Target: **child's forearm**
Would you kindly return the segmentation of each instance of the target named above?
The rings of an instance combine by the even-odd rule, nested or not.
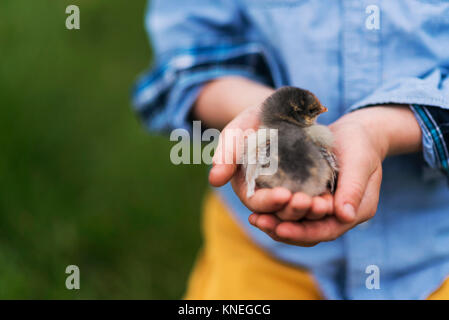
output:
[[[422,151],[422,132],[414,114],[408,106],[403,105],[399,106],[387,107],[383,120],[384,122],[391,123],[389,126],[389,142],[388,155],[393,155],[418,152]]]
[[[194,118],[201,120],[208,126],[214,128],[221,129],[230,121],[234,118],[242,111],[248,107],[260,104],[275,90],[263,85],[242,77],[224,77],[207,83],[202,90],[197,100],[193,109],[193,114]]]

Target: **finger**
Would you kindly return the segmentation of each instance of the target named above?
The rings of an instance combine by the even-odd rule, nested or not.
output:
[[[309,220],[318,220],[333,212],[333,199],[332,195],[328,194],[326,194],[326,195],[314,197],[312,199],[312,203],[311,208],[307,214],[306,214],[305,218]]]
[[[274,233],[279,240],[286,243],[295,243],[302,246],[315,244],[324,241],[331,241],[336,239],[354,226],[371,218],[375,213],[378,203],[380,186],[382,178],[382,174],[381,169],[377,169],[369,179],[365,193],[359,207],[359,214],[356,222],[350,223],[344,223],[340,221],[334,216],[329,216],[319,220],[313,221],[303,220],[300,222],[282,222],[277,225]]]
[[[236,171],[237,167],[235,164],[223,164],[219,165],[217,164],[212,167],[209,173],[209,182],[212,186],[216,187],[220,187],[227,183],[232,177]]]
[[[314,221],[303,220],[302,222],[282,222],[275,228],[275,234],[279,237],[288,241],[306,243],[311,243],[334,240],[345,232],[350,229],[353,224],[346,224],[341,222],[334,216],[330,216],[323,219]]]
[[[316,243],[311,243],[293,242],[286,239],[281,238],[276,235],[275,230],[276,226],[281,222],[275,215],[271,214],[262,214],[254,213],[250,215],[249,220],[251,224],[259,229],[264,232],[274,240],[280,242],[286,243],[287,244],[301,246],[305,246],[309,247],[318,244]]]
[[[274,240],[277,241],[281,241],[281,239],[276,235],[274,231],[276,227],[280,222],[280,220],[276,218],[273,214],[260,214],[254,213],[250,215],[249,220],[251,224],[259,229],[264,232]]]
[[[243,150],[244,138],[243,132],[236,127],[237,123],[232,122],[220,133],[219,141],[212,160],[213,162],[213,166],[209,174],[209,180],[210,184],[216,187],[224,185],[231,179],[237,168],[237,160],[240,157]]]
[[[271,214],[263,214],[253,213],[249,218],[251,224],[256,227],[267,233],[274,233],[274,231],[277,225],[281,222],[275,215]]]
[[[285,221],[296,221],[302,219],[306,214],[310,208],[312,204],[312,198],[304,193],[298,192],[294,193],[291,199],[284,209],[276,213],[276,216]]]
[[[213,157],[212,161],[214,165],[219,164],[235,164],[238,157],[241,154],[244,141],[244,135],[242,130],[235,127],[235,125],[231,123],[222,131],[220,135],[218,144]]]
[[[372,169],[374,166],[369,160],[368,156],[358,157],[354,156],[355,153],[346,150],[344,154],[346,155],[340,159],[340,168],[334,204],[335,208],[335,212],[337,216],[341,221],[350,223],[356,221],[356,214],[366,188],[369,179],[374,170]]]
[[[376,213],[379,200],[380,188],[381,183],[382,179],[382,171],[380,167],[379,169],[375,171],[368,181],[367,187],[364,195],[359,207],[358,213],[360,221],[357,223],[361,223],[373,217]]]
[[[291,245],[301,246],[305,247],[309,247],[314,246],[320,242],[299,242],[291,241],[287,239],[279,237],[275,232],[276,227],[281,221],[277,217],[272,214],[260,214],[254,213],[249,216],[249,222],[254,226],[258,228],[272,238],[273,240]]]
[[[257,128],[259,120],[257,116],[255,116],[254,112],[249,109],[231,121],[223,130],[220,134],[218,143],[212,160],[213,166],[209,176],[210,183],[215,186],[222,186],[230,180],[235,171],[244,150],[245,135],[249,133],[247,130]]]
[[[240,173],[236,178],[232,180],[234,190],[239,198],[243,203],[247,207],[252,211],[259,213],[269,213],[278,211],[283,209],[289,201],[291,197],[291,193],[287,188],[278,187],[271,189],[265,188],[256,190],[254,194],[249,198],[246,197],[246,191],[247,187],[246,184],[241,181],[242,178]]]

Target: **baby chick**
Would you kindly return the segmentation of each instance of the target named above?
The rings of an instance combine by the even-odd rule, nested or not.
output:
[[[333,142],[333,136],[328,127],[316,124],[316,117],[328,109],[322,105],[314,94],[306,90],[294,87],[282,87],[276,91],[264,101],[261,111],[261,129],[277,129],[278,135],[277,170],[274,174],[264,175],[262,169],[268,165],[255,162],[251,164],[244,160],[243,165],[247,187],[247,196],[250,197],[254,192],[256,186],[262,188],[284,187],[293,192],[303,192],[311,196],[319,195],[329,190],[333,193],[338,170],[335,156],[331,150]],[[270,155],[270,143],[268,139],[259,141],[251,146],[246,142],[244,159],[248,159],[248,155],[264,153],[269,159]]]

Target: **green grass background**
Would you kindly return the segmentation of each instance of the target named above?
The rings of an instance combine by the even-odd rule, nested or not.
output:
[[[107,298],[169,299],[181,297],[191,267],[200,244],[199,217],[202,198],[207,188],[207,168],[203,166],[173,166],[169,160],[170,143],[167,138],[148,135],[130,108],[130,89],[138,74],[147,68],[151,61],[151,53],[143,23],[146,0],[1,0],[0,5],[0,298],[78,299]],[[79,265],[81,273],[81,289],[69,291],[65,287],[65,267],[71,264]],[[65,29],[65,7],[71,4],[79,5],[81,13],[81,30]]]

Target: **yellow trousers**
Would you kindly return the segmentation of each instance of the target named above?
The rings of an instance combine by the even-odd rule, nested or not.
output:
[[[301,300],[322,299],[322,295],[312,277],[306,270],[282,262],[270,256],[252,242],[236,223],[227,209],[216,194],[211,193],[206,199],[203,215],[203,223],[204,245],[197,260],[189,280],[185,298],[190,300],[215,299],[288,299]],[[449,299],[449,280],[446,280],[438,290],[427,299]]]

